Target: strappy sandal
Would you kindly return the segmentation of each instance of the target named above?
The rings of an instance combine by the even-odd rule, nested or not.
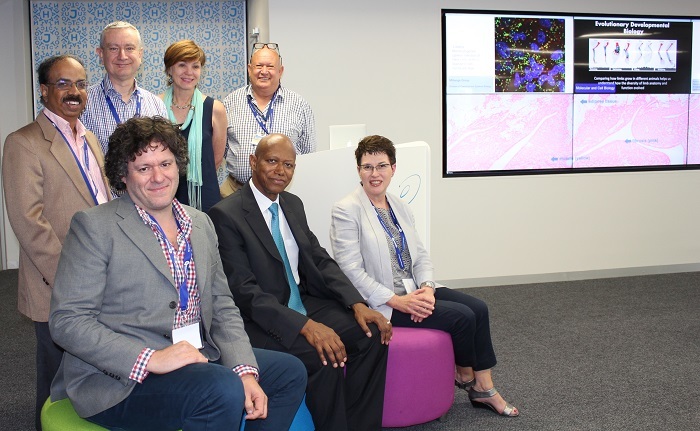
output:
[[[467,382],[461,382],[456,379],[455,380],[455,386],[460,389],[467,391],[474,386],[476,381],[474,377],[473,379]]]
[[[506,405],[503,411],[499,413],[493,405],[480,401],[475,401],[475,399],[486,398],[490,398],[499,393],[495,388],[496,387],[490,389],[487,391],[480,392],[473,389],[473,387],[468,389],[468,395],[471,403],[474,408],[488,408],[492,410],[497,414],[508,417],[516,417],[520,414],[512,405],[506,402]]]

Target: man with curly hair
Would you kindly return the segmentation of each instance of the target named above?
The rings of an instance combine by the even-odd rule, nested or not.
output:
[[[236,430],[245,413],[247,429],[288,429],[305,393],[306,373],[302,363],[291,355],[251,348],[238,308],[234,304],[219,257],[215,231],[207,215],[174,199],[180,175],[188,166],[187,144],[175,125],[161,117],[133,118],[118,126],[110,138],[104,169],[114,189],[126,192],[110,203],[77,213],[71,223],[59,265],[49,320],[52,337],[66,352],[52,389],[52,401],[68,397],[79,415],[104,427],[128,430]]]

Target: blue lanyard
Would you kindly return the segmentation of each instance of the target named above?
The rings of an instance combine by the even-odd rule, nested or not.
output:
[[[97,196],[97,186],[90,179],[88,175],[85,170],[86,168],[89,172],[89,163],[88,146],[84,136],[83,137],[83,152],[84,162],[86,167],[84,169],[71,145],[65,136],[56,124],[47,116],[47,119],[52,123],[67,145],[71,152],[77,164],[81,174],[89,190],[95,204],[98,205]]]
[[[274,112],[274,103],[278,94],[278,90],[276,90],[273,96],[270,101],[267,115],[263,116],[261,112],[257,107],[252,101],[252,96],[247,94],[247,101],[250,109],[254,117],[261,128],[266,135],[270,133],[267,127],[267,123],[268,124],[272,125],[272,123]]]
[[[107,104],[110,110],[113,117],[117,124],[121,124],[122,122],[111,100],[107,94],[104,86],[104,82],[101,83],[101,88]],[[137,88],[134,92],[137,101],[136,104],[136,111],[133,117],[139,117],[141,109],[141,99],[140,94]]]
[[[179,271],[182,279],[179,285],[179,289],[180,309],[183,311],[187,310],[189,295],[187,284],[188,275],[187,272],[191,264],[192,258],[192,253],[191,244],[189,240],[186,241],[182,267],[179,266],[174,254],[174,247],[170,242],[162,229],[156,220],[149,214],[148,215],[157,228],[165,241],[170,258],[175,270],[176,276]],[[176,218],[179,234],[180,225]]]
[[[395,239],[389,230],[379,212],[374,204],[372,204],[380,223],[388,236],[391,240],[394,247],[399,266],[403,271],[405,268],[405,264],[402,257],[402,251],[406,246],[406,239],[405,234],[403,230],[399,224],[397,219],[393,211],[387,201],[387,205],[389,206],[389,212],[391,217],[394,224],[398,230],[401,237],[401,247],[397,244]]]

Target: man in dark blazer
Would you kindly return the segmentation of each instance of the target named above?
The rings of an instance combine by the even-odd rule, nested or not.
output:
[[[106,178],[103,173],[103,153],[95,136],[85,128],[78,118],[87,104],[87,76],[81,61],[70,54],[46,58],[37,69],[42,101],[44,108],[32,123],[10,134],[5,141],[2,173],[9,220],[20,246],[18,291],[18,307],[20,312],[34,321],[37,342],[36,359],[37,378],[36,391],[36,429],[40,430],[40,410],[49,395],[50,386],[64,353],[51,339],[48,326],[49,304],[57,266],[63,243],[72,216],[77,212],[107,201],[110,196]]]
[[[66,350],[51,391],[52,401],[68,397],[79,415],[105,427],[129,430],[237,430],[245,409],[248,429],[288,429],[305,393],[306,371],[298,359],[283,353],[252,349],[222,269],[213,226],[207,215],[174,200],[180,175],[187,169],[187,143],[174,125],[164,118],[141,117],[125,121],[111,135],[105,166],[110,183],[119,191],[127,191],[119,199],[75,214],[63,247],[52,297],[49,324],[53,339]]]
[[[296,155],[290,139],[280,134],[272,134],[262,138],[250,160],[252,178],[242,189],[214,206],[209,212],[219,237],[219,249],[229,286],[242,313],[246,330],[253,346],[292,353],[303,361],[308,372],[307,404],[318,430],[337,431],[350,430],[365,431],[380,430],[386,369],[387,347],[391,337],[391,324],[381,314],[370,309],[334,261],[321,246],[308,226],[302,202],[297,196],[283,191],[293,177]]]

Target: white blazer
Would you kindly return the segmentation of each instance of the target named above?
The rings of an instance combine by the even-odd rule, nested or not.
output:
[[[360,185],[356,190],[334,204],[332,211],[332,219],[330,233],[331,244],[335,259],[343,271],[371,307],[390,319],[393,309],[385,303],[394,296],[391,255],[394,251],[389,249],[384,230],[369,199]],[[387,199],[399,223],[404,231],[412,262],[412,274],[418,287],[423,281],[433,281],[433,265],[417,233],[413,214],[408,205],[398,197],[387,193]]]

